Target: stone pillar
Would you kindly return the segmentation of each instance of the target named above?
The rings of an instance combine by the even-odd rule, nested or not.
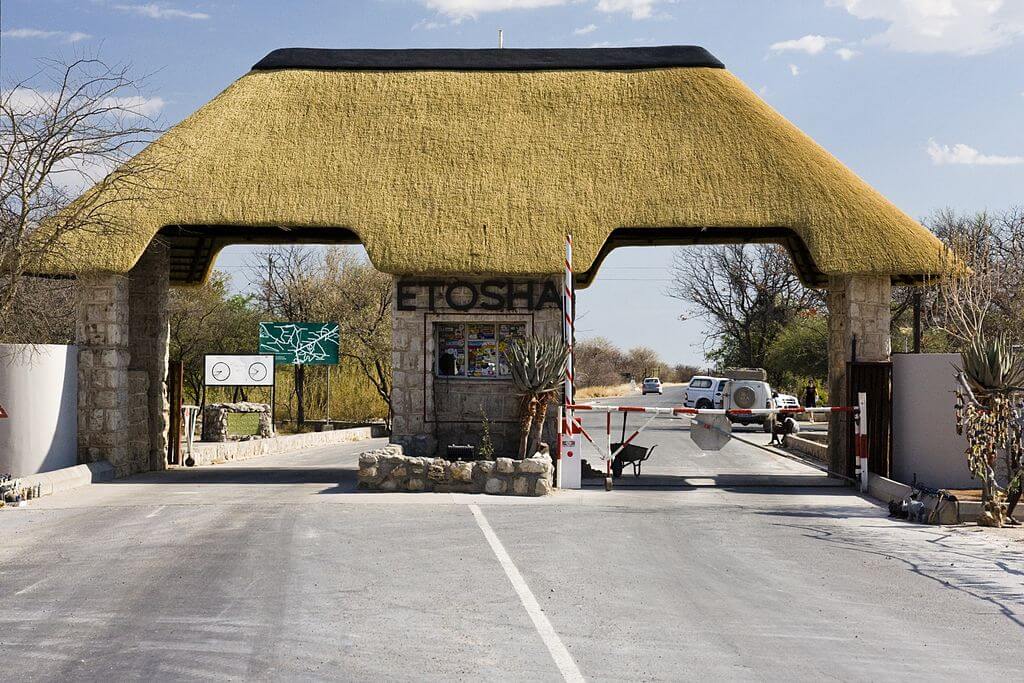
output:
[[[891,280],[889,276],[842,276],[830,278],[827,297],[829,313],[829,396],[831,405],[844,405],[847,399],[846,363],[853,359],[853,346],[856,339],[856,361],[889,361],[891,349],[890,329],[891,313]],[[830,415],[829,430],[829,468],[835,472],[852,476],[847,460],[850,416],[847,412]]]
[[[129,280],[124,275],[84,275],[78,279],[79,312],[76,329],[78,348],[78,460],[83,463],[107,459],[121,476],[130,472],[128,416],[129,396],[128,376],[129,356]]]
[[[148,377],[147,399],[148,445],[146,452],[133,454],[138,460],[138,471],[157,470],[166,468],[169,420],[169,407],[167,387],[169,348],[169,251],[163,243],[153,241],[129,274],[129,330],[130,370],[144,372]]]
[[[392,413],[392,441],[403,446],[404,450],[411,455],[422,456],[434,455],[437,448],[435,425],[426,421],[425,398],[428,391],[432,391],[432,378],[426,369],[425,348],[425,325],[423,312],[398,311],[396,296],[392,311],[392,389],[391,393]]]

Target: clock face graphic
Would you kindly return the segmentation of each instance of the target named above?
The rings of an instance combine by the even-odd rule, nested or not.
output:
[[[216,381],[225,381],[230,375],[230,368],[225,362],[216,362],[211,369],[211,374]]]
[[[264,363],[260,362],[254,362],[249,366],[248,373],[250,378],[254,381],[260,382],[266,379],[268,375],[268,369]]]

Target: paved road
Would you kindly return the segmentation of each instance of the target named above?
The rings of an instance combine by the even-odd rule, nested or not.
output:
[[[769,680],[1014,679],[1024,674],[1024,542],[983,532],[915,526],[887,519],[880,507],[844,489],[736,487],[565,492],[539,500],[447,494],[370,494],[353,490],[357,445],[272,456],[237,464],[142,476],[43,499],[26,509],[0,510],[0,648],[7,679],[34,680],[556,680],[576,673],[591,680],[765,679]]]
[[[828,477],[818,468],[796,460],[780,450],[767,448],[771,438],[760,425],[734,425],[733,432],[736,437],[719,452],[702,452],[691,439],[689,426],[691,418],[664,418],[658,417],[631,443],[647,447],[656,446],[649,460],[641,465],[641,476],[637,479],[628,466],[624,477],[615,481],[618,487],[666,487],[685,488],[710,485],[731,487],[780,486],[841,486],[842,482]],[[665,386],[663,395],[632,395],[625,397],[595,401],[598,405],[626,405],[676,407],[683,405],[684,386]],[[612,415],[612,442],[621,442],[623,430],[623,417],[626,417],[626,436],[644,424],[649,417],[638,413],[617,413]],[[579,411],[588,434],[604,449],[607,414]],[[598,449],[585,440],[583,456],[593,467],[604,470]],[[587,481],[588,486],[603,486],[603,479]],[[825,429],[823,424],[809,427],[816,430]]]

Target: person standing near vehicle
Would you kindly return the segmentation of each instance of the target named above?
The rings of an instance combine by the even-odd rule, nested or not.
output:
[[[816,407],[817,399],[817,391],[815,381],[814,379],[809,379],[805,389],[804,400],[804,407],[808,408],[812,408]]]

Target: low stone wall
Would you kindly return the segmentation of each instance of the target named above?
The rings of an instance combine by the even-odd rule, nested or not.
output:
[[[202,442],[193,444],[193,457],[197,465],[206,465],[235,460],[239,460],[313,447],[353,442],[372,438],[378,435],[372,426],[308,433],[242,441],[213,443]]]
[[[799,435],[790,434],[785,436],[785,446],[787,449],[825,463],[828,463],[828,448],[827,443],[822,443],[814,439]]]
[[[450,461],[439,458],[404,456],[400,444],[390,444],[382,448],[360,454],[358,479],[360,488],[381,491],[411,491],[464,492],[528,496],[546,495],[552,492],[553,463],[548,455],[540,455],[524,460],[501,458],[491,461]]]
[[[248,402],[240,402],[236,403],[219,403],[206,405],[203,411],[202,432],[202,442],[228,442],[228,414],[233,413],[259,413],[258,438],[269,438],[273,436],[273,430],[271,406],[267,404]]]

